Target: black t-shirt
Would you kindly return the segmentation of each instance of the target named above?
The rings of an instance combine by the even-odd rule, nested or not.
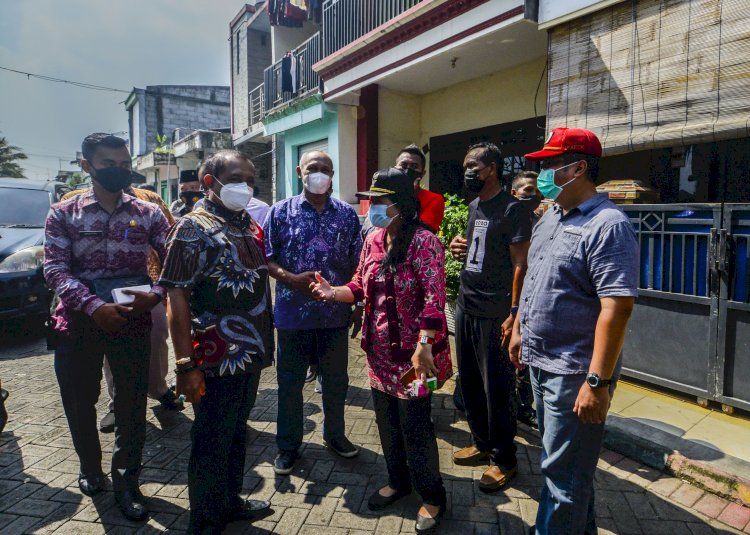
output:
[[[493,198],[483,202],[476,199],[470,203],[467,233],[468,253],[461,272],[458,305],[468,314],[486,318],[506,317],[510,314],[513,271],[509,245],[525,242],[531,240],[532,226],[531,213],[525,205],[507,193],[501,192]]]

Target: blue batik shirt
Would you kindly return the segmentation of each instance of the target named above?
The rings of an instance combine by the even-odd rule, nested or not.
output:
[[[601,309],[600,299],[607,297],[637,297],[638,271],[638,247],[634,228],[627,215],[609,200],[606,193],[594,195],[564,215],[558,204],[548,210],[534,228],[528,255],[528,269],[524,283],[519,310],[522,344],[522,359],[527,365],[540,368],[550,373],[565,374],[587,373],[592,358],[596,325]],[[614,373],[617,377],[622,364],[620,359]]]
[[[355,210],[348,204],[332,197],[328,199],[323,211],[319,213],[302,194],[280,201],[273,205],[264,226],[266,254],[268,260],[276,262],[285,270],[295,274],[310,271],[319,271],[333,286],[349,283],[358,264],[362,244],[359,220]],[[351,304],[314,300],[277,280],[274,319],[276,328],[282,330],[337,328],[348,326],[351,312]]]

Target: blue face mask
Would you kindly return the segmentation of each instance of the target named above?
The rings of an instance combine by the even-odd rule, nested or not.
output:
[[[560,170],[578,163],[577,161],[555,169],[542,169],[537,178],[537,187],[544,197],[554,201],[559,195],[565,187],[577,179],[579,177],[575,177],[561,186],[556,185],[554,179],[556,172]]]
[[[388,206],[375,204],[371,205],[368,216],[373,226],[380,228],[387,228],[397,216],[389,217],[386,212],[390,206],[394,206],[396,203]]]

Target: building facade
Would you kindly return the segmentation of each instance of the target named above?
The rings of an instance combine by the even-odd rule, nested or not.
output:
[[[174,156],[173,142],[194,130],[208,130],[229,131],[230,121],[230,92],[227,86],[198,86],[161,85],[133,89],[124,104],[128,113],[130,147],[135,169],[147,177],[147,182],[155,186],[167,203],[177,198],[178,180],[180,167]]]

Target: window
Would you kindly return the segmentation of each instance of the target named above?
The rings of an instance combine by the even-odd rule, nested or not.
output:
[[[239,29],[235,35],[235,65],[236,73],[239,74],[240,70],[240,40],[241,34]]]

